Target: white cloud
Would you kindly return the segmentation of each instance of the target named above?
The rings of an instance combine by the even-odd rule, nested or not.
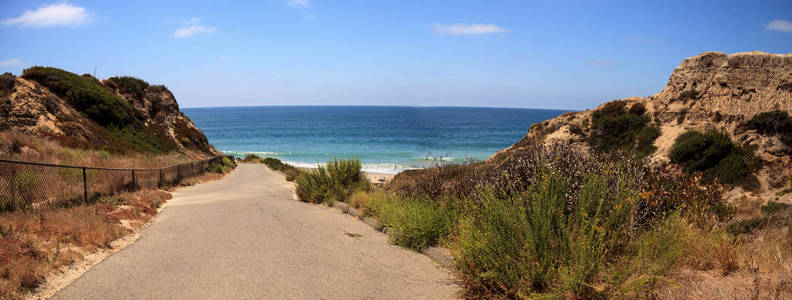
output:
[[[286,5],[293,7],[310,7],[312,4],[310,0],[288,0],[286,3]]]
[[[618,64],[616,62],[607,60],[600,59],[597,59],[589,61],[589,65],[597,67],[616,67]]]
[[[509,30],[503,28],[493,24],[452,24],[448,25],[438,24],[434,24],[434,31],[439,34],[446,35],[476,35],[487,34],[502,33],[509,32]]]
[[[84,7],[74,6],[66,2],[59,3],[43,6],[35,10],[30,10],[26,11],[21,15],[17,17],[3,20],[1,24],[8,25],[17,25],[35,27],[70,26],[75,26],[84,24],[90,22],[90,15]]]
[[[193,36],[198,34],[207,33],[212,33],[217,31],[217,28],[203,25],[202,26],[200,18],[196,17],[185,22],[184,26],[175,30],[173,34],[173,38],[184,38]]]
[[[0,62],[0,67],[2,67],[16,65],[20,64],[22,62],[18,59],[9,59],[1,61]]]
[[[766,29],[770,31],[778,31],[786,33],[792,33],[792,22],[784,20],[778,19],[776,19],[766,24]]]

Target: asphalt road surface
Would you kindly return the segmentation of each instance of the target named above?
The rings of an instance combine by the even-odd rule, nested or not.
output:
[[[180,189],[153,223],[142,231],[138,241],[105,259],[55,295],[54,299],[219,299],[437,299],[456,298],[459,287],[452,283],[450,275],[424,255],[390,245],[386,236],[352,217],[318,205],[308,204],[293,200],[289,184],[280,175],[259,164],[243,164],[222,180]]]

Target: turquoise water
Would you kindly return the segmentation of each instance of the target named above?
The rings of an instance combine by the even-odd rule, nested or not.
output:
[[[552,110],[494,108],[431,107],[320,106],[275,106],[261,107],[186,108],[182,109],[206,135],[211,143],[219,150],[231,155],[242,156],[248,153],[274,157],[301,167],[308,167],[337,158],[359,158],[367,171],[379,173],[395,173],[404,169],[419,168],[440,160],[458,162],[468,159],[482,160],[520,140],[532,124],[557,116],[566,111]]]

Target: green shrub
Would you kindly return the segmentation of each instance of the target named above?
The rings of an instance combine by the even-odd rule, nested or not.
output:
[[[105,126],[125,127],[133,122],[132,110],[127,102],[94,80],[55,68],[48,67],[34,66],[23,71],[22,77],[26,79],[36,81],[45,86],[60,97],[64,99],[78,110],[83,112],[99,124]]]
[[[248,153],[242,160],[244,162],[254,162],[256,163],[261,161],[261,157],[260,157],[257,155],[252,153]]]
[[[130,148],[146,152],[159,153],[167,152],[175,149],[175,146],[171,143],[159,139],[144,129],[140,130],[137,130],[131,127],[124,127],[120,129],[114,128],[107,129],[124,143],[128,144]]]
[[[284,163],[278,159],[269,157],[264,159],[260,161],[270,168],[270,169],[284,173],[287,181],[293,181],[296,179],[300,172],[297,168],[289,164]]]
[[[476,210],[476,215],[469,215],[462,219],[451,246],[454,257],[454,263],[458,276],[463,282],[468,298],[495,298],[499,295],[507,295],[513,298],[526,298],[531,292],[529,278],[542,271],[536,264],[529,245],[529,226],[525,210],[514,198],[500,199],[492,189],[487,189],[480,194],[481,208]]]
[[[636,270],[641,269],[642,272],[654,275],[659,275],[664,274],[679,264],[684,257],[687,248],[691,246],[687,240],[688,225],[683,218],[678,215],[673,215],[665,220],[657,226],[641,234],[631,246],[629,256],[634,257],[632,269]]]
[[[120,93],[125,94],[133,95],[136,99],[143,99],[149,86],[147,82],[138,78],[127,76],[121,76],[115,77],[108,78],[108,82],[116,87]]]
[[[230,159],[227,157],[223,157],[221,160],[222,165],[225,167],[232,168],[236,167],[236,163],[231,159]]]
[[[666,276],[669,272],[683,265],[689,260],[696,259],[697,253],[693,253],[693,249],[697,247],[706,252],[705,245],[694,245],[693,238],[694,234],[685,219],[676,213],[646,231],[638,233],[636,238],[626,248],[626,253],[607,269],[605,274],[608,281],[615,286],[611,298],[638,299],[655,298],[656,296],[653,290],[657,285],[667,282]]]
[[[702,172],[705,182],[711,182],[717,179],[719,183],[730,184],[751,184],[753,171],[758,167],[758,163],[752,152],[733,143],[727,134],[721,133],[713,130],[703,133],[691,130],[679,136],[672,147],[669,157],[674,162],[682,166],[684,170],[690,173],[695,172]]]
[[[191,142],[189,138],[185,137],[181,137],[179,140],[180,142],[183,146],[187,146],[191,144]]]
[[[55,68],[36,66],[24,70],[22,77],[26,79],[35,81],[48,88],[55,94],[64,99],[70,105],[106,129],[111,134],[102,137],[108,140],[109,144],[121,144],[120,151],[131,149],[144,152],[165,152],[173,150],[176,145],[165,137],[156,135],[157,129],[147,129],[136,114],[136,110],[125,100],[117,95],[110,89],[103,86],[101,82],[90,76],[81,76]]]
[[[633,152],[639,157],[644,157],[654,152],[656,148],[653,144],[655,139],[660,136],[660,130],[652,125],[648,116],[644,115],[645,109],[641,103],[634,104],[628,112],[625,108],[625,103],[621,101],[615,101],[607,104],[602,108],[594,112],[592,116],[591,129],[591,133],[588,142],[591,147],[596,150],[603,153],[624,152]]]
[[[607,255],[624,246],[628,239],[622,237],[628,235],[631,223],[630,217],[633,209],[634,200],[638,197],[639,185],[637,179],[619,175],[613,176],[606,174],[591,174],[585,181],[580,193],[573,204],[574,210],[572,215],[568,217],[566,224],[569,236],[569,264],[562,269],[561,283],[562,287],[576,295],[587,295],[591,294],[590,285],[606,261]]]
[[[219,161],[221,162],[215,162],[210,164],[208,168],[208,171],[220,174],[223,174],[227,172],[236,167],[236,164],[230,159],[226,157],[224,157]]]
[[[14,88],[16,80],[15,76],[10,73],[5,73],[1,75],[0,76],[0,97],[13,93]]]
[[[296,191],[301,200],[308,202],[332,204],[335,201],[345,201],[347,197],[355,191],[368,189],[369,184],[361,170],[362,166],[359,160],[356,159],[352,160],[336,159],[327,163],[326,166],[319,165],[317,169],[310,172],[301,173],[296,179],[298,186]]]
[[[743,127],[750,130],[757,130],[760,134],[767,135],[778,135],[783,144],[792,146],[792,119],[787,111],[779,110],[774,111],[764,112],[756,115],[750,120],[744,123],[743,122]]]
[[[226,170],[222,164],[213,163],[208,167],[208,171],[211,172],[222,174],[226,172]]]
[[[584,174],[581,182],[573,181],[563,175],[555,165],[546,163],[537,173],[535,181],[523,192],[512,194],[487,188],[478,194],[479,203],[470,208],[470,216],[461,223],[459,236],[452,246],[456,255],[456,266],[469,291],[474,294],[484,291],[516,297],[524,297],[532,293],[548,291],[554,283],[562,290],[583,297],[592,297],[591,284],[610,257],[619,253],[629,241],[629,232],[633,225],[632,212],[642,186],[640,178],[632,176],[625,166],[613,162],[606,172],[591,170]],[[572,187],[577,183],[583,185],[578,189]]]
[[[752,130],[756,130],[761,134],[769,134],[769,135],[781,133],[788,134],[792,134],[792,119],[786,111],[780,110],[765,112],[756,115],[751,119],[742,124],[747,129]]]
[[[387,228],[387,233],[390,239],[395,244],[407,248],[419,251],[427,247],[436,245],[441,238],[448,235],[455,223],[454,210],[447,206],[442,206],[427,199],[417,199],[394,195],[381,192],[370,195],[370,202],[366,204],[371,213],[379,219],[383,227]]]
[[[767,217],[757,217],[759,218],[754,218],[735,222],[731,223],[727,226],[726,231],[733,235],[747,234],[755,231],[764,227],[770,222],[771,218]]]
[[[761,210],[766,214],[774,214],[778,212],[788,208],[791,206],[790,204],[782,203],[774,201],[769,201],[769,202],[761,207]]]

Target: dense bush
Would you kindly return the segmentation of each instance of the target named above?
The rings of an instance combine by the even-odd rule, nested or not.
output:
[[[790,204],[773,201],[769,201],[769,202],[761,207],[761,210],[766,214],[773,214],[788,208],[792,206]]]
[[[118,89],[119,93],[133,95],[136,99],[141,99],[145,97],[149,84],[145,81],[138,78],[127,76],[121,76],[115,77],[108,78],[108,84]]]
[[[249,153],[241,160],[244,162],[253,163],[257,163],[261,162],[262,158],[259,156],[253,153]]]
[[[121,139],[121,141],[128,144],[130,148],[140,150],[145,152],[162,153],[170,151],[175,149],[175,145],[167,141],[158,138],[144,129],[137,130],[131,127],[126,127],[119,129],[115,128],[111,128],[108,130],[117,137]]]
[[[230,159],[226,157],[223,157],[219,163],[214,163],[209,166],[209,171],[214,172],[219,174],[223,174],[227,172],[236,167],[236,165],[233,160]]]
[[[11,94],[13,91],[16,79],[15,76],[10,73],[5,73],[1,75],[0,76],[0,97]]]
[[[309,172],[305,172],[299,175],[295,180],[298,185],[296,192],[302,201],[318,203],[327,203],[331,204],[336,201],[345,201],[347,197],[356,191],[368,189],[369,183],[362,171],[362,166],[359,160],[334,159],[333,161],[329,161],[325,166],[319,165],[317,169]]]
[[[602,108],[594,112],[592,116],[591,127],[591,134],[588,140],[589,145],[594,149],[603,153],[611,153],[616,151],[620,151],[625,153],[633,152],[640,157],[644,157],[654,152],[656,147],[653,146],[654,140],[660,135],[660,131],[650,123],[649,117],[644,115],[645,109],[642,103],[635,104],[627,111],[625,108],[625,103],[621,101],[615,101],[607,104]]]
[[[590,172],[584,175],[577,192],[572,186],[578,183],[571,182],[555,167],[546,162],[538,171],[536,180],[525,191],[515,194],[489,188],[480,193],[478,202],[471,203],[469,217],[462,222],[460,234],[453,247],[455,252],[456,266],[469,291],[473,293],[483,292],[508,295],[512,297],[523,297],[535,292],[547,291],[553,282],[577,295],[588,295],[590,284],[611,255],[626,244],[633,221],[630,217],[641,187],[639,179],[617,164],[612,164],[610,172]]]
[[[672,148],[669,156],[672,161],[682,166],[686,172],[702,172],[703,179],[708,182],[716,180],[721,183],[728,184],[749,185],[754,183],[753,172],[758,166],[758,162],[751,151],[733,143],[727,134],[714,131],[710,131],[703,133],[695,131],[688,131],[677,138]]]
[[[730,268],[727,240],[717,234],[709,235],[715,224],[729,220],[735,211],[722,200],[723,186],[702,182],[700,177],[684,174],[673,175],[652,171],[633,155],[584,154],[568,145],[553,144],[549,146],[537,146],[509,152],[500,159],[466,166],[450,166],[400,173],[386,189],[397,195],[372,197],[359,192],[349,201],[356,207],[376,207],[371,202],[384,197],[391,197],[388,203],[402,203],[396,199],[433,199],[435,212],[450,207],[457,208],[451,216],[457,223],[449,237],[438,239],[447,241],[455,256],[455,267],[470,298],[526,298],[546,293],[587,298],[602,296],[591,287],[609,278],[607,284],[619,290],[608,294],[641,296],[630,289],[651,286],[651,281],[633,281],[633,275],[660,279],[666,271],[680,263],[724,266]],[[714,263],[718,258],[714,256],[692,262],[684,256],[688,254],[702,256],[715,248],[722,249],[713,253],[724,253],[723,263]],[[432,206],[425,204],[418,208],[406,203],[414,214],[424,216]],[[664,239],[662,249],[649,249],[648,243]],[[708,244],[696,253],[693,240]],[[663,261],[651,262],[648,255],[660,255]],[[610,267],[617,263],[626,265],[617,270]],[[642,264],[641,268],[629,267],[634,263]],[[664,227],[664,231],[656,232],[657,227]],[[426,232],[440,232],[426,228]]]
[[[364,195],[356,194],[355,204],[359,207],[361,199],[365,197],[365,206],[368,213],[379,218],[381,226],[387,228],[387,233],[391,241],[397,245],[416,250],[420,250],[437,244],[441,238],[449,234],[455,224],[455,210],[449,206],[439,204],[428,199],[418,199],[395,195],[384,192],[377,192]]]
[[[792,119],[786,111],[776,110],[777,111],[764,112],[756,115],[751,119],[745,122],[743,125],[746,129],[753,130],[757,130],[759,133],[764,134],[792,133]]]
[[[389,186],[389,190],[402,194],[419,197],[427,197],[435,199],[445,195],[449,195],[462,196],[470,194],[476,190],[475,182],[477,178],[482,178],[478,173],[477,168],[480,164],[465,165],[457,164],[446,164],[423,169],[413,170],[406,170],[395,175]]]
[[[788,145],[792,146],[792,119],[787,111],[779,110],[774,111],[764,112],[756,115],[751,119],[743,123],[743,128],[751,130],[755,130],[761,134],[766,135],[778,135],[782,142]]]
[[[286,181],[293,181],[299,176],[300,172],[297,168],[289,164],[284,163],[280,160],[275,158],[267,157],[269,158],[264,158],[261,162],[271,169],[276,171],[280,171],[286,175]]]
[[[23,78],[36,81],[45,86],[60,97],[64,99],[78,110],[83,112],[89,117],[101,125],[121,128],[132,124],[134,120],[131,108],[127,102],[94,80],[55,68],[35,66],[24,70],[22,76]]]
[[[273,170],[282,172],[286,177],[287,181],[294,181],[300,174],[300,170],[293,166],[289,164],[284,163],[278,159],[269,157],[263,158],[253,153],[248,153],[242,160],[243,162],[254,163],[261,163],[265,164],[269,168]]]
[[[167,152],[175,149],[175,143],[162,133],[165,129],[157,128],[145,128],[136,110],[125,100],[117,95],[110,89],[103,86],[101,82],[89,75],[81,76],[55,68],[35,66],[24,70],[22,77],[26,79],[36,81],[49,89],[61,98],[65,99],[67,103],[104,128],[96,127],[94,131],[98,132],[108,148],[114,151],[125,152],[131,149],[143,152]]]

